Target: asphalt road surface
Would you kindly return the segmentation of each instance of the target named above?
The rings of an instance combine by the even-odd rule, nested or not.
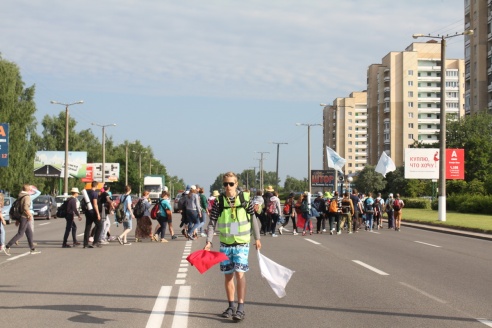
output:
[[[292,236],[291,230],[276,238],[269,236],[262,237],[262,254],[296,272],[287,286],[287,296],[279,300],[260,274],[257,256],[253,246],[250,252],[250,270],[247,274],[246,318],[239,324],[256,327],[492,327],[492,242],[404,227],[400,232],[385,229],[371,233],[363,231],[353,234]],[[234,322],[217,316],[227,307],[222,276],[217,265],[202,275],[184,259],[189,253],[203,248],[205,240],[186,241],[182,236],[168,243],[134,242],[133,231],[129,240],[133,244],[125,247],[114,241],[100,249],[60,248],[65,226],[64,218],[47,221],[36,221],[34,235],[42,254],[30,255],[26,239],[11,248],[11,257],[0,252],[0,326],[5,327],[140,327],[225,327]],[[16,227],[12,224],[6,227],[7,241],[16,233]],[[120,234],[123,228],[112,225],[112,235]],[[78,234],[82,234],[85,221],[77,222]],[[179,223],[178,215],[174,214],[176,231]],[[218,236],[213,246],[217,250]]]

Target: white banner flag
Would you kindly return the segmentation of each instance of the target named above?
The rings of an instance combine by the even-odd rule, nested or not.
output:
[[[286,296],[285,288],[291,277],[295,271],[293,271],[275,262],[261,254],[258,250],[258,256],[261,275],[265,278],[272,289],[279,298]]]
[[[390,157],[383,151],[377,165],[375,169],[376,172],[380,173],[385,177],[387,173],[391,172],[396,170],[396,167],[394,163]]]
[[[345,165],[346,161],[345,159],[340,157],[339,154],[332,149],[328,147],[326,147],[327,153],[328,167],[336,169],[338,171],[343,171],[342,168]]]

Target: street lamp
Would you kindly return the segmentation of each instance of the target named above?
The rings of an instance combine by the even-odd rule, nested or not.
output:
[[[141,196],[141,180],[142,176],[140,175],[142,175],[141,166],[141,155],[146,153],[145,151],[139,151],[141,152],[135,151],[131,151],[134,153],[138,153],[139,155],[139,196]]]
[[[446,114],[445,107],[446,109],[445,98],[445,79],[446,69],[445,58],[446,39],[462,35],[473,35],[474,31],[472,30],[466,30],[466,31],[452,35],[435,35],[413,34],[412,38],[416,39],[420,37],[435,39],[441,39],[441,74],[440,81],[441,85],[440,90],[440,134],[439,132],[440,143],[439,176],[438,205],[438,221],[446,221],[446,143]]]
[[[277,152],[276,169],[276,186],[277,190],[279,189],[278,180],[279,162],[279,148],[282,143],[282,145],[286,145],[289,143],[281,142],[269,142],[277,145]]]
[[[92,125],[102,127],[102,180],[103,186],[105,183],[105,128],[108,127],[112,126],[116,126],[116,124],[109,124],[103,125],[95,123],[91,123]]]
[[[64,195],[68,195],[68,155],[69,135],[69,106],[70,106],[78,104],[83,104],[83,100],[78,101],[73,103],[61,103],[57,101],[56,101],[51,100],[51,104],[57,104],[65,106],[66,113],[65,132],[65,159],[64,180]]]
[[[311,193],[311,156],[310,137],[310,130],[311,126],[323,126],[320,124],[314,124],[300,123],[296,123],[296,126],[307,126],[308,128],[308,191],[310,195]]]
[[[264,188],[263,181],[264,183],[263,166],[263,154],[269,154],[269,152],[257,152],[255,153],[259,153],[261,158],[260,159],[260,190],[262,190],[262,193]]]

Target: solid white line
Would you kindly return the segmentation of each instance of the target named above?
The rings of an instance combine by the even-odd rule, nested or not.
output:
[[[146,326],[146,328],[161,328],[162,324],[169,299],[171,294],[172,286],[162,286],[159,293]]]
[[[352,261],[372,271],[381,275],[389,275],[389,274],[382,271],[367,264],[363,262],[356,260],[354,260]]]
[[[14,260],[25,256],[30,254],[30,252],[26,252],[28,253],[24,253],[20,255],[12,257],[10,257],[6,260],[9,261]]]
[[[42,223],[38,225],[41,226],[50,224],[50,222],[46,222],[48,223]]]
[[[413,286],[403,282],[401,282],[399,283],[409,288],[422,294],[423,295],[432,299],[443,304],[446,304],[447,302],[426,292],[419,289]]]
[[[488,326],[488,327],[492,327],[492,320],[485,319],[481,318],[477,318],[478,321]]]
[[[172,328],[186,328],[188,324],[188,319],[189,307],[191,291],[191,286],[180,286],[177,301],[176,308],[173,320]]]
[[[322,244],[320,243],[315,241],[307,238],[305,238],[305,240],[314,244],[318,245]]]
[[[442,247],[440,246],[431,244],[419,241],[414,241],[414,242],[430,246],[438,248]]]

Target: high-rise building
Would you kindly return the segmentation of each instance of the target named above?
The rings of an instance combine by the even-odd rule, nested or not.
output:
[[[474,35],[465,35],[464,46],[465,50],[464,54],[465,66],[465,113],[468,114],[484,111],[492,112],[492,67],[491,63],[492,53],[492,31],[491,27],[492,17],[492,0],[465,0],[465,30],[473,29]]]
[[[343,98],[336,98],[331,105],[326,105],[323,110],[323,148],[324,152],[323,159],[323,165],[324,169],[328,169],[327,161],[326,146],[331,148],[347,161],[344,167],[344,175],[350,175],[362,170],[366,166],[367,152],[367,92],[352,92],[349,97]]]
[[[430,144],[438,142],[440,123],[441,44],[433,40],[427,42],[415,42],[408,46],[405,51],[388,53],[382,60],[381,64],[370,65],[367,72],[367,94],[368,164],[376,165],[383,150],[392,158],[396,166],[404,165],[404,150],[414,143]],[[448,117],[453,118],[461,117],[464,113],[464,59],[446,59],[446,75],[445,80],[446,100],[445,109]]]

